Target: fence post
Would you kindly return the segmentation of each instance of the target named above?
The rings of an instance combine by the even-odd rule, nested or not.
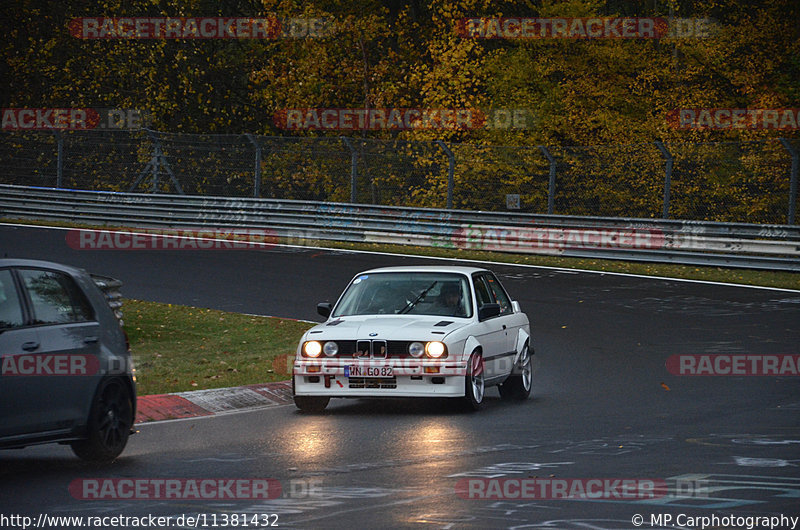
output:
[[[255,149],[255,157],[254,180],[254,186],[253,197],[256,198],[260,197],[261,179],[261,155],[262,153],[260,144],[255,139],[252,134],[246,133],[245,135]]]
[[[63,136],[58,130],[52,130],[53,133],[56,139],[57,143],[57,161],[56,188],[63,188]]]
[[[796,202],[798,186],[798,166],[800,166],[800,156],[797,151],[786,138],[779,138],[784,147],[790,154],[792,158],[790,180],[790,193],[787,220],[787,224],[791,225],[795,224]]]
[[[665,171],[665,176],[663,198],[663,206],[662,219],[669,219],[671,177],[673,168],[673,158],[671,154],[661,141],[656,141],[655,144],[665,158],[666,162]]]
[[[546,147],[540,145],[538,147],[549,162],[549,172],[548,195],[548,201],[547,214],[552,216],[554,209],[554,199],[556,184],[556,159],[551,155]]]
[[[435,143],[444,151],[448,158],[448,183],[446,203],[446,209],[452,209],[453,207],[454,175],[454,154],[442,140],[436,140]]]
[[[163,153],[160,142],[155,131],[148,129],[143,129],[150,138],[153,148],[153,153],[151,159],[139,175],[128,191],[133,192],[139,185],[147,174],[150,173],[152,177],[151,192],[156,193],[159,187],[159,173],[162,167],[162,165],[179,194],[183,195],[184,193],[180,185],[170,167]]]
[[[350,141],[348,137],[341,136],[340,138],[350,150],[351,154],[351,194],[350,203],[357,203],[357,153]]]

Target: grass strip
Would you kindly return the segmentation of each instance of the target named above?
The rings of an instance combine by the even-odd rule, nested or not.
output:
[[[306,322],[270,317],[254,316],[201,308],[126,299],[123,305],[125,329],[128,334],[136,370],[138,395],[146,395],[215,388],[287,380],[291,371],[291,363],[301,334],[314,324]]]
[[[800,290],[800,273],[781,271],[729,268],[636,262],[596,259],[571,258],[497,252],[395,245],[337,242],[303,242],[309,246],[322,246],[332,248],[414,255],[515,264],[633,274],[648,276],[687,279]]]

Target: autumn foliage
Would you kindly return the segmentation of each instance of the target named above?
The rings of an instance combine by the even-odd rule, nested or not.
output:
[[[795,0],[545,0],[526,2],[492,2],[480,0],[433,0],[429,2],[211,0],[97,1],[21,0],[4,8],[2,108],[140,108],[151,116],[150,129],[172,133],[323,137],[340,149],[334,164],[344,164],[343,175],[332,175],[325,163],[299,162],[311,152],[300,144],[264,152],[264,196],[290,196],[292,188],[325,200],[348,200],[349,153],[337,138],[344,136],[360,141],[359,168],[367,178],[360,201],[442,207],[447,161],[439,150],[414,144],[444,139],[456,154],[456,207],[502,209],[504,193],[521,193],[528,211],[546,211],[548,162],[536,146],[549,146],[565,179],[556,213],[660,217],[664,159],[652,143],[661,140],[675,147],[676,216],[731,220],[780,221],[772,210],[787,203],[789,157],[776,138],[798,139],[798,128],[678,128],[670,119],[678,109],[800,109],[800,3]],[[383,128],[339,130],[280,128],[275,120],[291,109],[525,109],[532,118],[523,128]],[[270,20],[264,38],[81,38],[78,22],[88,17],[181,17],[183,32],[192,16]],[[566,20],[587,32],[593,19],[614,19],[655,20],[655,38],[559,38],[516,38],[514,34],[476,38],[466,31],[466,20]],[[241,178],[249,182],[252,169],[248,161],[239,173],[213,177],[188,191],[204,194]],[[709,30],[703,37],[675,35],[663,25],[676,20],[701,20]],[[129,168],[133,175],[149,156],[147,148]],[[569,187],[581,188],[581,201],[567,200]],[[369,149],[382,140],[381,157]],[[764,146],[765,156],[748,142]],[[207,150],[224,159],[224,151]]]

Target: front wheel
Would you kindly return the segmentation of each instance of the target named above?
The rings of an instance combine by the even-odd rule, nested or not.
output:
[[[500,395],[504,399],[522,401],[528,398],[530,394],[532,385],[532,362],[528,344],[526,343],[520,355],[520,359],[509,377],[499,388]]]
[[[110,379],[103,382],[99,388],[92,404],[87,426],[87,438],[70,443],[74,453],[82,459],[94,462],[109,462],[115,459],[123,450],[127,442],[133,422],[133,409],[131,392],[123,381],[116,379]]]
[[[330,400],[330,397],[304,396],[299,396],[295,394],[295,376],[293,372],[292,377],[292,393],[295,405],[301,412],[310,413],[320,413],[326,408]]]
[[[480,409],[483,403],[485,390],[484,373],[484,367],[481,353],[474,351],[469,360],[467,367],[467,374],[465,378],[465,397],[466,403],[469,409],[476,411]]]
[[[318,413],[323,411],[327,406],[330,400],[330,397],[304,396],[299,396],[295,395],[294,398],[295,405],[303,412],[310,413]]]

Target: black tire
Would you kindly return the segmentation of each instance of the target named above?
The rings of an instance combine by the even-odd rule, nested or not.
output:
[[[465,398],[466,404],[469,410],[476,411],[481,408],[484,400],[485,394],[484,367],[481,353],[476,351],[470,356],[467,368],[467,374],[465,378]]]
[[[307,413],[320,413],[326,408],[330,400],[330,397],[304,396],[296,396],[295,394],[294,399],[295,404],[300,411]]]
[[[500,395],[504,400],[522,401],[526,400],[530,394],[532,386],[532,376],[533,378],[531,356],[528,344],[526,343],[521,353],[519,362],[515,365],[511,375],[508,378],[499,388]]]
[[[326,408],[330,400],[330,397],[304,396],[299,396],[295,395],[295,376],[293,372],[291,383],[292,381],[292,393],[295,404],[300,411],[307,413],[320,413]]]
[[[87,424],[87,435],[85,439],[75,441],[71,443],[72,450],[81,459],[93,462],[105,463],[113,461],[125,448],[134,419],[131,393],[126,383],[119,379],[108,379],[103,381],[97,391],[92,404]]]

